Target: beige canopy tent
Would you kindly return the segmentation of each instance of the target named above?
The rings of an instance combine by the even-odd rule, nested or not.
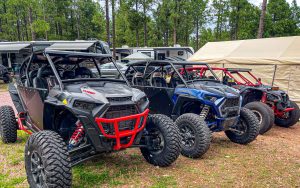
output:
[[[290,98],[300,104],[300,36],[295,36],[293,37],[267,38],[265,39],[241,40],[237,41],[213,42],[208,43],[187,60],[190,61],[205,62],[218,67],[235,68],[237,67],[242,68],[251,68],[256,76],[261,77],[264,83],[280,87],[280,89],[287,91],[290,96]]]

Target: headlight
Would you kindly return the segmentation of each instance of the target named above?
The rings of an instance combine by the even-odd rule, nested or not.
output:
[[[77,108],[82,110],[89,111],[93,110],[97,105],[98,104],[88,102],[80,101],[76,100],[73,105],[74,108]]]
[[[217,97],[206,95],[204,97],[205,100],[210,100],[208,101],[215,102],[217,99]]]
[[[148,101],[148,98],[145,96],[143,97],[137,101],[137,105],[140,106],[144,104],[144,103]]]

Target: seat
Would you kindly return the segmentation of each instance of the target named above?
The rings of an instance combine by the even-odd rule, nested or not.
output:
[[[33,70],[29,72],[28,77],[28,78],[25,82],[25,86],[28,87],[32,87],[33,85],[33,80],[36,76],[37,78],[38,70]]]
[[[213,76],[208,76],[208,79],[213,80],[215,80],[215,77]]]
[[[174,74],[171,79],[170,82],[170,84],[169,84],[171,88],[176,88],[180,83],[181,85],[182,81],[178,75],[176,74]]]
[[[150,82],[152,86],[159,87],[167,87],[167,83],[165,79],[163,77],[161,73],[162,72],[154,72],[152,75]]]
[[[37,77],[33,79],[33,86],[34,88],[49,89],[48,86],[48,84],[46,78],[55,74],[53,72],[51,68],[52,67],[44,66],[38,69]]]
[[[228,83],[229,77],[227,76],[223,76],[223,84],[228,85]]]
[[[140,86],[144,86],[144,77],[143,79],[144,74],[140,72],[136,72],[133,77],[132,80],[132,84],[135,85]]]
[[[75,69],[75,78],[93,78],[93,74],[91,70],[85,67],[79,67]]]
[[[74,71],[66,70],[68,71],[64,71],[62,77],[63,80],[72,79],[76,78],[75,77],[75,72]]]

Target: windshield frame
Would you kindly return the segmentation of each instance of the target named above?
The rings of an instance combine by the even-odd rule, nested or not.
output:
[[[130,85],[123,73],[121,72],[113,58],[111,56],[103,57],[106,58],[114,65],[116,69],[123,79],[124,80],[119,79],[115,79],[99,78],[84,78],[67,80],[63,80],[61,79],[57,70],[55,66],[55,64],[52,60],[50,56],[50,53],[47,53],[45,50],[44,55],[48,61],[50,66],[52,69],[57,80],[61,91],[64,89],[64,84],[62,83],[69,83],[73,82],[86,81],[86,82],[91,81],[104,81],[121,82],[125,82],[130,88]],[[100,68],[98,67],[98,63],[96,62],[96,58],[97,56],[90,56],[88,55],[90,54],[86,53],[93,61],[96,67],[98,72],[101,74]],[[71,54],[69,51],[69,55],[66,57],[78,56],[77,53],[72,52]],[[51,54],[60,56],[63,53],[51,53]],[[79,53],[82,54],[86,54],[84,53]],[[100,57],[102,56],[100,55],[98,56]]]

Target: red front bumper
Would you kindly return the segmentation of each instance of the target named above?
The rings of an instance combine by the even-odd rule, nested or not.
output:
[[[130,147],[132,145],[137,134],[138,133],[143,130],[146,124],[147,119],[149,111],[149,109],[146,109],[145,111],[139,114],[138,114],[127,116],[112,119],[100,118],[95,118],[95,120],[98,125],[98,126],[104,137],[111,139],[115,139],[116,141],[116,145],[114,145],[113,149],[115,150],[119,150],[121,149]],[[130,120],[135,120],[135,124],[133,129],[131,130],[126,130],[120,131],[119,128],[119,123],[123,121],[127,121]],[[102,123],[106,123],[108,124],[114,128],[114,134],[107,134],[103,127]],[[121,144],[121,138],[123,138],[124,137],[130,137],[130,138],[129,142],[125,144]]]

